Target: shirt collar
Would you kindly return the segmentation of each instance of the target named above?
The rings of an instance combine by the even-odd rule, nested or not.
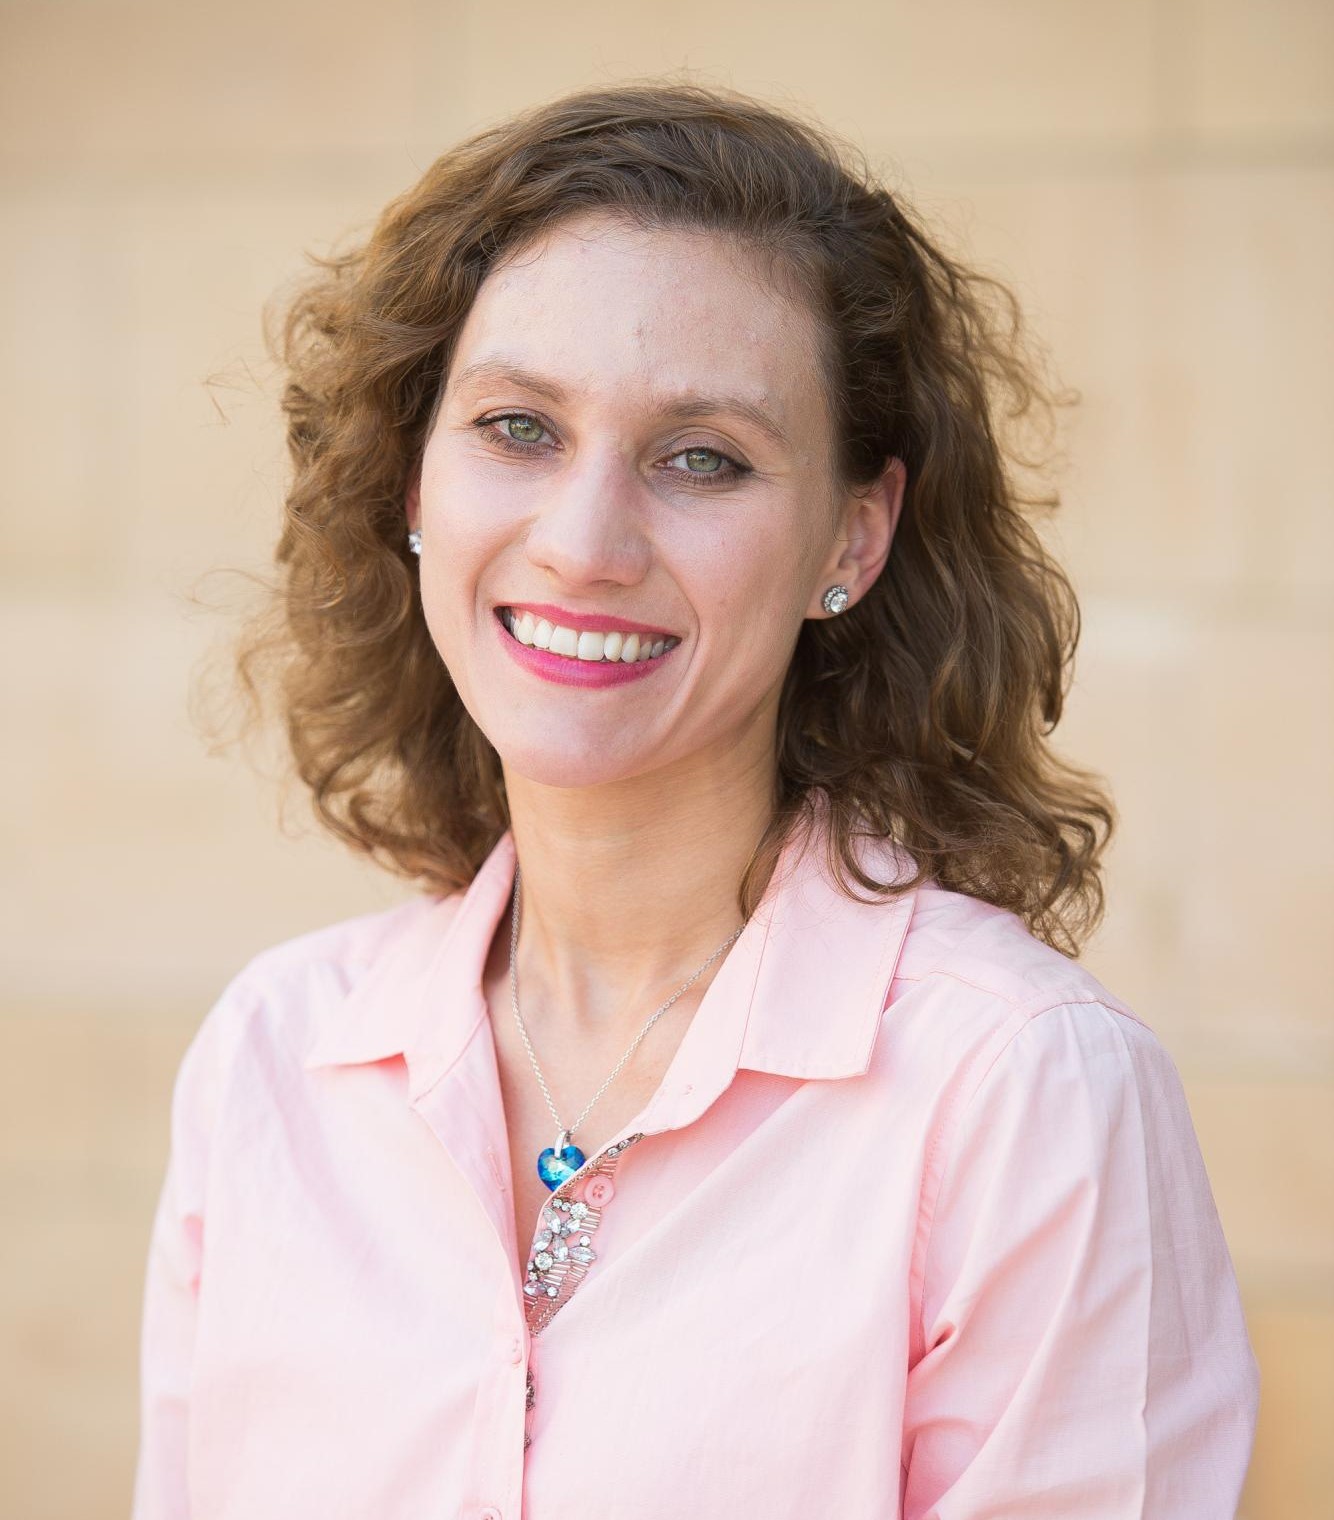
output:
[[[691,1020],[663,1086],[645,1118],[660,1128],[685,1122],[709,1105],[740,1068],[796,1078],[842,1078],[866,1072],[916,898],[915,889],[865,904],[847,896],[829,871],[825,811],[819,808],[815,827],[789,837],[761,902],[711,980]],[[342,1002],[321,1011],[303,1066],[362,1064],[402,1054],[408,1063],[413,1099],[437,1082],[461,1055],[487,1010],[480,983],[492,940],[510,899],[516,855],[512,833],[505,831],[459,899],[426,898],[401,938],[372,961]],[[887,840],[865,837],[857,842],[862,868],[886,881],[904,880],[912,868],[905,854]]]

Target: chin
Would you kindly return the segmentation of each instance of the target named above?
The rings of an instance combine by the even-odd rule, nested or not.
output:
[[[492,739],[507,776],[518,777],[537,785],[565,789],[576,789],[606,785],[628,780],[653,768],[643,757],[609,756],[604,747],[589,743],[578,748],[563,749],[535,742],[508,742],[502,737],[499,743]]]

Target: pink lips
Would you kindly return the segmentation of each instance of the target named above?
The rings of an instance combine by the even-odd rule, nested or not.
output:
[[[618,661],[586,661],[550,653],[521,643],[511,635],[502,622],[497,608],[493,621],[499,637],[508,653],[522,667],[555,684],[597,688],[615,686],[644,678],[670,657],[672,650],[667,650],[655,659],[625,663]],[[578,626],[592,632],[614,631],[619,628],[639,633],[641,626],[627,621],[616,623],[603,619],[609,626],[605,629],[597,626],[597,620],[583,614],[581,622],[574,624],[572,614],[564,613],[571,621],[563,626]],[[523,609],[545,617],[560,609],[546,609],[530,604],[520,604]],[[660,630],[642,629],[656,634]]]
[[[628,619],[571,610],[548,604],[507,603],[518,615],[527,610],[536,618],[545,618],[554,625],[602,633],[621,631],[652,635],[665,638],[674,637],[670,630],[643,624]]]

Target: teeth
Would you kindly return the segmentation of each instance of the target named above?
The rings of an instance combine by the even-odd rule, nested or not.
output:
[[[556,626],[553,631],[549,648],[551,653],[572,657],[577,657],[578,651],[578,635],[574,630],[561,626]]]
[[[500,616],[505,627],[522,644],[588,662],[615,661],[623,663],[637,663],[661,656],[665,651],[679,643],[679,639],[613,632],[605,634],[555,625],[526,611],[516,615],[512,608],[504,608]]]

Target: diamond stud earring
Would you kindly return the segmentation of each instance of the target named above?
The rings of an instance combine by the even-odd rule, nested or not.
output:
[[[410,551],[419,556],[422,551],[422,543],[420,530],[414,529],[409,531],[407,540]]]
[[[842,613],[847,607],[849,603],[849,594],[846,586],[839,584],[830,587],[825,593],[822,599],[822,604],[825,610],[832,614]]]

